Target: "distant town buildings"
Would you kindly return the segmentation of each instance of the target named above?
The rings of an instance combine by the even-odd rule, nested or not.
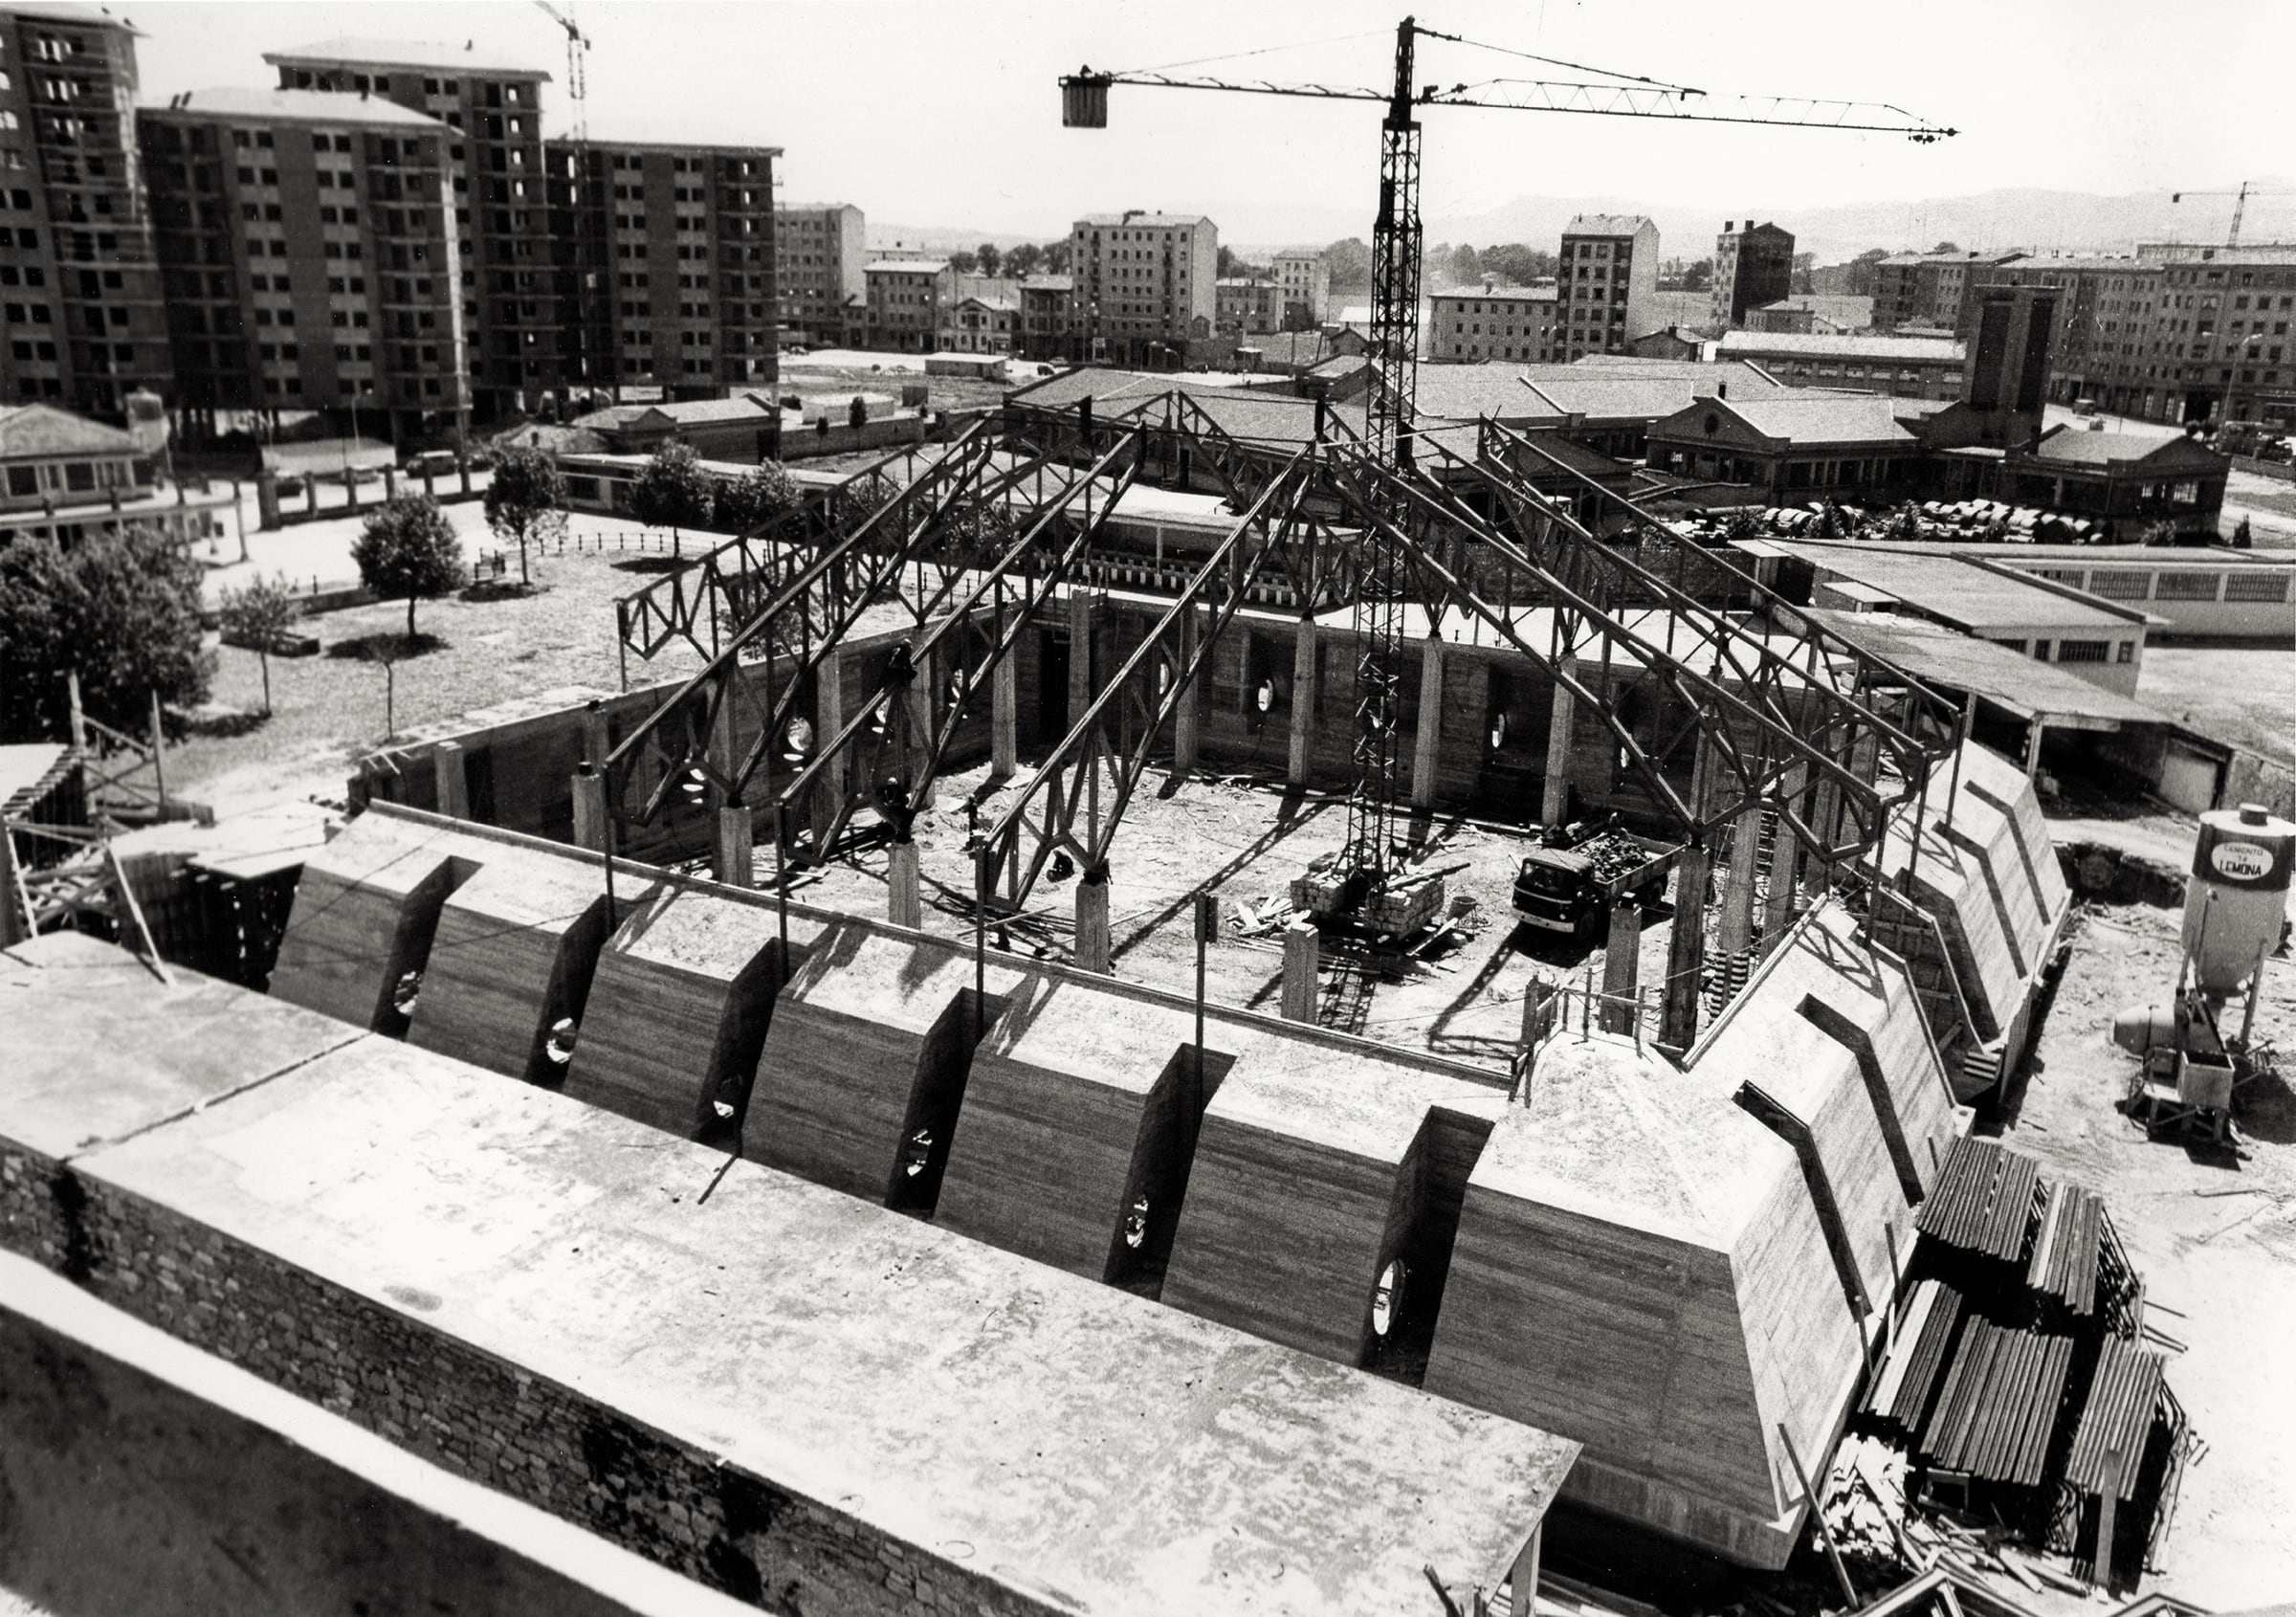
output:
[[[173,400],[173,368],[154,239],[136,150],[133,109],[138,81],[133,27],[94,7],[32,6],[0,12],[0,308],[8,326],[0,349],[0,402],[46,401],[80,410],[118,415],[129,391],[146,387]]]
[[[1435,293],[1428,299],[1429,313],[1425,327],[1425,357],[1436,362],[1468,363],[1494,360],[1549,363],[1558,358],[1556,330],[1558,302],[1556,288],[1487,286]]]
[[[1887,335],[1794,334],[1742,330],[1725,333],[1719,341],[1717,357],[1757,365],[1782,381],[1798,387],[1841,388],[1908,398],[1951,399],[1959,395],[1967,350],[1958,339]]]
[[[1750,331],[1797,334],[1849,335],[1865,332],[1872,326],[1872,299],[1849,295],[1798,294],[1748,311],[1742,324]]]
[[[1215,329],[1246,336],[1269,335],[1286,329],[1281,293],[1277,282],[1247,277],[1218,278],[1215,289]]]
[[[1986,272],[2025,255],[2020,252],[1900,254],[1872,262],[1873,323],[1883,331],[1911,325],[1954,331],[1964,327],[1970,295]]]
[[[844,342],[847,299],[866,297],[865,218],[861,209],[846,202],[776,205],[774,216],[777,271],[779,276],[781,322],[787,335],[809,343],[834,345]]]
[[[946,259],[938,258],[873,260],[865,267],[868,338],[872,345],[894,352],[930,352],[936,347],[944,308],[954,303],[957,275]]]
[[[1212,350],[1217,312],[1217,227],[1207,218],[1134,211],[1089,215],[1074,222],[1070,237],[1075,320],[1089,357],[1115,365],[1172,369]]]
[[[1074,359],[1077,329],[1074,303],[1074,277],[1063,275],[1037,275],[1023,277],[1018,288],[1019,319],[1017,348],[1026,357],[1037,359]]]
[[[1716,240],[1711,285],[1711,327],[1719,334],[1745,323],[1749,311],[1777,301],[1791,294],[1795,236],[1773,223],[1755,224],[1750,217],[1741,225],[1728,220]]]
[[[1301,252],[1275,254],[1271,262],[1281,299],[1281,330],[1303,331],[1315,329],[1323,320],[1329,300],[1329,269],[1320,252]]]
[[[1574,361],[1586,353],[1630,353],[1632,339],[1661,324],[1653,313],[1657,285],[1659,233],[1654,223],[1644,215],[1593,215],[1575,217],[1561,235],[1558,274],[1556,343],[1559,360]]]

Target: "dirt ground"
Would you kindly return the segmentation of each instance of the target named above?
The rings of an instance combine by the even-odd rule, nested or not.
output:
[[[2296,1097],[2282,1075],[2262,1076],[2242,1090],[2234,1136],[2223,1147],[2200,1139],[2152,1138],[2117,1109],[2134,1062],[2110,1043],[2111,1017],[2123,1006],[2166,1000],[2176,979],[2178,912],[2135,906],[2085,908],[2073,920],[2072,947],[2026,1078],[2010,1098],[1999,1126],[2003,1138],[2058,1174],[2102,1192],[2123,1241],[2147,1282],[2149,1324],[2174,1347],[2167,1378],[2205,1447],[2187,1473],[2156,1574],[2145,1584],[2217,1610],[2237,1610],[2285,1599],[2296,1588],[2296,1536],[2287,1523],[2296,1492],[2296,1395],[2286,1384],[2286,1344],[2296,1338]],[[2256,1034],[2296,1056],[2296,962],[2283,957],[2268,964]]]
[[[2286,763],[2296,763],[2296,728],[2289,717],[2296,709],[2296,659],[2285,647],[2246,648],[2147,646],[2136,698],[2184,720],[2204,734],[2234,742]]]
[[[1290,878],[1318,854],[1336,851],[1344,840],[1344,804],[1322,793],[1287,793],[1279,784],[1233,774],[1198,777],[1171,791],[1153,770],[1129,807],[1111,875],[1112,962],[1117,975],[1192,993],[1196,967],[1190,893],[1206,886],[1223,900],[1223,934],[1206,957],[1207,997],[1274,1014],[1282,992],[1281,916]],[[1446,817],[1428,824],[1429,865],[1468,864],[1446,878],[1453,920],[1444,936],[1406,960],[1336,936],[1324,941],[1321,1025],[1503,1072],[1519,1044],[1523,995],[1534,971],[1552,980],[1602,982],[1604,950],[1515,923],[1511,895],[1525,838],[1512,829]],[[984,765],[941,779],[936,807],[916,823],[930,930],[970,936],[972,880],[964,800],[987,781]],[[885,853],[880,850],[809,875],[800,897],[866,914],[885,913]],[[1072,947],[1075,879],[1039,881],[1014,941],[1048,958],[1067,960]],[[1671,909],[1655,903],[1645,915],[1637,973],[1645,986],[1663,980]],[[1029,771],[980,801],[983,829],[1004,813]]]

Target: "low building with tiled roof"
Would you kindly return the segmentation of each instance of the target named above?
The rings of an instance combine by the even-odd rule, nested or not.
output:
[[[153,527],[186,542],[220,538],[227,528],[221,512],[234,501],[229,493],[171,489],[160,481],[151,448],[127,432],[46,404],[0,405],[0,548],[21,537],[49,538],[66,545],[128,525]]]
[[[1789,385],[1847,388],[1910,397],[1947,399],[1958,396],[1966,365],[1966,347],[1958,338],[1899,335],[1849,335],[1738,330],[1725,333],[1719,341],[1718,356],[1758,364]]]

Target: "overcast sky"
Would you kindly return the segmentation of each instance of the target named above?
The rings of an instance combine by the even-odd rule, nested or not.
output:
[[[879,220],[1051,237],[1080,211],[1139,207],[1212,214],[1229,241],[1281,240],[1318,210],[1371,219],[1380,113],[1375,106],[1117,87],[1106,131],[1063,130],[1054,78],[1074,67],[1148,68],[1215,56],[1193,73],[1378,85],[1391,77],[1396,3],[1148,0],[750,0],[743,4],[577,0],[571,11],[596,43],[589,55],[589,114],[594,132],[780,144],[784,200],[851,200]],[[1964,131],[1951,142],[1502,112],[1428,113],[1424,210],[1430,219],[1483,212],[1519,195],[1628,197],[1736,213],[2038,187],[2108,193],[2229,186],[2244,175],[2290,170],[2286,78],[2296,63],[2296,4],[2289,1],[1924,0],[1918,6],[1726,0],[1421,0],[1421,22],[1479,40],[1724,94],[1783,94],[1887,101]],[[511,0],[453,4],[143,0],[121,11],[147,34],[140,49],[146,100],[187,89],[271,81],[261,52],[342,34],[475,42],[552,71],[545,105],[552,129],[566,125],[564,38],[539,8]],[[1509,76],[1578,77],[1484,51],[1423,41],[1421,78],[1448,84]]]

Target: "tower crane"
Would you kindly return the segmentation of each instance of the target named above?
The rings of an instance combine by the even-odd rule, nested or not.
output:
[[[586,55],[592,42],[581,30],[569,12],[548,0],[534,0],[534,4],[556,23],[567,37],[568,94],[572,112],[574,139],[578,145],[586,145],[587,136],[586,108]]]
[[[2233,198],[2235,205],[2232,212],[2225,244],[2229,247],[2238,246],[2246,202],[2252,196],[2279,197],[2296,195],[2296,191],[2260,189],[2252,182],[2243,180],[2236,190],[2199,191],[2179,191],[2172,193],[2172,204],[2180,203],[2187,198]]]
[[[572,117],[573,162],[566,183],[573,234],[574,333],[572,342],[563,343],[562,359],[570,359],[578,365],[586,402],[598,379],[591,362],[591,343],[598,327],[593,319],[593,294],[600,290],[604,272],[594,253],[588,223],[591,216],[585,192],[591,181],[586,105],[586,55],[591,44],[569,11],[546,0],[534,0],[534,4],[565,33],[567,44],[567,86]],[[568,392],[562,372],[561,395],[562,410]],[[610,342],[602,346],[608,355],[615,353]]]
[[[1378,204],[1372,247],[1373,302],[1368,353],[1373,365],[1364,452],[1400,475],[1412,469],[1422,251],[1420,107],[1446,106],[1890,133],[1928,144],[1958,133],[1891,105],[1807,98],[1746,98],[1716,103],[1702,90],[1486,44],[1419,25],[1408,15],[1398,24],[1391,88],[1180,77],[1159,71],[1104,72],[1086,67],[1061,78],[1064,126],[1105,128],[1109,88],[1118,85],[1384,102]],[[1399,546],[1370,531],[1353,623],[1359,650],[1355,674],[1357,781],[1349,798],[1345,846],[1346,903],[1351,907],[1383,887],[1397,871],[1394,839],[1406,564]],[[1473,83],[1421,82],[1416,46],[1423,35],[1595,78],[1567,79],[1504,77]]]

